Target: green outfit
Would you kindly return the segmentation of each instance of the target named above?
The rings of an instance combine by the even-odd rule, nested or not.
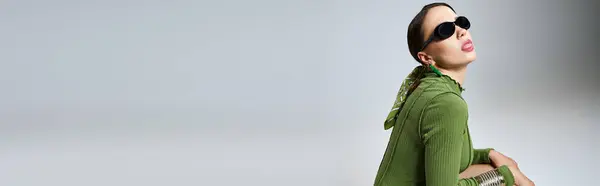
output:
[[[468,118],[468,107],[461,94],[464,90],[458,83],[448,76],[442,74],[437,70],[419,66],[407,78],[398,93],[398,97],[385,123],[385,129],[393,128],[388,145],[378,171],[374,185],[379,186],[476,186],[481,184],[474,178],[459,179],[459,174],[473,164],[490,164],[489,152],[492,148],[482,149],[473,149],[467,122]],[[512,186],[514,182],[512,174],[506,165],[495,169],[503,176],[507,186]],[[407,91],[417,78],[421,81],[412,92]]]

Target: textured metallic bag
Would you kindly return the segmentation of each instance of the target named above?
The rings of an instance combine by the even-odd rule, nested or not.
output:
[[[504,177],[496,170],[491,170],[487,172],[486,172],[474,177],[479,183],[479,186],[505,186],[504,181]]]

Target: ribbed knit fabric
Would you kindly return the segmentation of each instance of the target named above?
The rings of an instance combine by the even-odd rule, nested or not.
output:
[[[459,174],[472,164],[490,164],[489,152],[492,148],[480,149],[473,149],[467,122],[468,118],[468,108],[466,102],[461,98],[462,87],[448,76],[440,76],[434,73],[427,73],[417,88],[407,99],[394,126],[389,142],[375,180],[375,186],[476,186],[480,184],[473,178],[459,179]],[[511,171],[506,167],[501,167],[499,171],[509,181],[513,180]]]
[[[490,161],[489,157],[490,150],[494,149],[492,148],[487,148],[485,149],[474,149],[474,153],[473,162],[471,163],[476,164],[489,164],[491,163],[491,159]]]

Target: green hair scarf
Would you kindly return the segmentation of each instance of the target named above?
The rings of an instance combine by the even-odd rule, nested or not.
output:
[[[387,117],[384,123],[384,129],[386,130],[392,127],[395,123],[397,119],[398,115],[408,96],[411,92],[413,88],[411,87],[426,73],[424,72],[432,71],[438,75],[442,76],[442,73],[436,68],[432,65],[429,65],[429,68],[421,65],[414,68],[412,72],[404,79],[397,94],[397,96],[392,108]]]

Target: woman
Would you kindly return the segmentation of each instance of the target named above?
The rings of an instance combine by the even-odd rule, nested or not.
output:
[[[408,42],[409,50],[414,59],[421,63],[403,82],[392,110],[385,122],[385,129],[393,128],[387,148],[376,177],[375,186],[494,186],[506,185],[529,186],[534,185],[518,168],[514,161],[491,148],[481,149],[473,149],[467,122],[468,118],[468,106],[461,96],[467,65],[474,61],[476,56],[469,31],[470,23],[466,17],[457,15],[452,7],[444,3],[433,3],[427,5],[417,14],[408,27]]]

